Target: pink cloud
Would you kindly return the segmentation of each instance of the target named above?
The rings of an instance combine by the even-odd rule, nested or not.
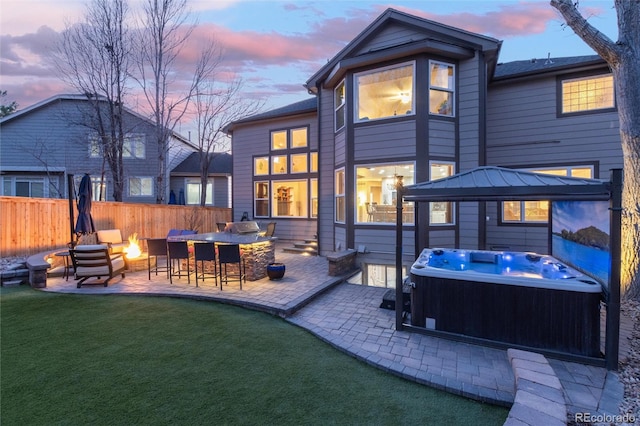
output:
[[[562,22],[558,12],[546,2],[522,2],[513,4],[499,5],[497,11],[491,11],[480,14],[468,12],[449,14],[434,14],[418,9],[398,7],[398,9],[411,14],[477,33],[501,38],[537,34],[543,33],[550,22]],[[602,13],[601,9],[592,7],[584,9],[585,16],[594,16]]]

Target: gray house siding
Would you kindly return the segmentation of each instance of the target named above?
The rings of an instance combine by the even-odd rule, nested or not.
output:
[[[401,45],[407,42],[407,40],[416,41],[423,40],[428,37],[425,33],[403,25],[393,24],[381,29],[380,31],[376,33],[374,39],[370,40],[357,50],[354,56],[365,54],[369,52],[376,51],[395,46]]]
[[[346,149],[345,144],[346,130],[344,129],[336,133],[334,129],[334,105],[332,89],[321,89],[318,94],[319,146],[319,203],[318,226],[318,243],[319,253],[323,255],[336,250],[338,243],[344,248],[346,243],[345,228],[334,227],[334,205],[335,171],[336,165],[344,165],[346,158]]]
[[[594,113],[562,117],[557,114],[557,78],[564,78],[551,75],[518,81],[500,83],[490,86],[487,114],[487,130],[488,134],[487,153],[488,164],[517,168],[531,168],[578,165],[593,166],[595,178],[608,178],[610,169],[622,167],[622,152],[620,142],[617,112]],[[487,246],[497,248],[507,247],[512,250],[535,251],[541,253],[549,253],[548,227],[544,225],[526,226],[499,223],[501,203],[487,203]]]
[[[458,134],[459,139],[458,162],[456,169],[456,173],[477,167],[482,164],[481,151],[483,142],[485,138],[483,121],[484,103],[486,99],[486,83],[485,66],[483,58],[476,51],[476,57],[466,61],[461,61],[458,65],[458,109],[457,113],[459,125]],[[480,234],[483,230],[478,227],[479,204],[475,203],[458,203],[457,210],[458,233],[455,243],[458,247],[471,248],[478,248],[480,244]]]
[[[457,142],[455,130],[456,126],[454,121],[434,120],[430,120],[429,125],[429,138],[428,142],[429,146],[429,153],[431,158],[445,159],[449,161],[455,161],[457,152]]]
[[[383,124],[369,125],[362,125],[355,128],[354,135],[354,161],[359,162],[371,160],[389,160],[395,158],[405,158],[408,156],[415,156],[416,132],[416,125],[415,120],[405,121],[391,122]]]

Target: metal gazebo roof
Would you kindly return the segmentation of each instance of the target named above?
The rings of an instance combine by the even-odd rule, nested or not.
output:
[[[406,186],[403,190],[404,201],[480,201],[517,199],[522,200],[568,200],[575,199],[606,200],[610,198],[611,189],[609,181],[558,176],[510,169],[491,166],[477,168],[435,181],[425,182]]]

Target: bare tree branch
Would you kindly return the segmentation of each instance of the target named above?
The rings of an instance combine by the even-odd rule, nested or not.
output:
[[[126,95],[131,48],[126,20],[128,12],[126,0],[92,0],[87,6],[83,22],[73,25],[68,25],[54,55],[56,65],[62,78],[87,97],[87,104],[92,107],[93,112],[83,123],[97,134],[101,151],[111,171],[113,182],[113,198],[117,201],[122,201],[124,186],[123,150],[125,134],[123,126],[124,106],[124,99]]]
[[[551,0],[550,4],[560,12],[569,27],[586,43],[604,59],[610,64],[617,64],[619,61],[619,54],[617,46],[612,40],[589,23],[576,8],[578,3],[573,0]]]

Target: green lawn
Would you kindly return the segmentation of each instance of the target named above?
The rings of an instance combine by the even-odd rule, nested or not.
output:
[[[0,420],[3,425],[199,425],[237,424],[248,425],[372,425],[377,424],[446,425],[501,425],[507,417],[508,409],[471,401],[407,381],[373,368],[338,351],[305,331],[281,319],[262,313],[210,302],[162,298],[122,296],[82,296],[45,293],[23,286],[0,289]]]

